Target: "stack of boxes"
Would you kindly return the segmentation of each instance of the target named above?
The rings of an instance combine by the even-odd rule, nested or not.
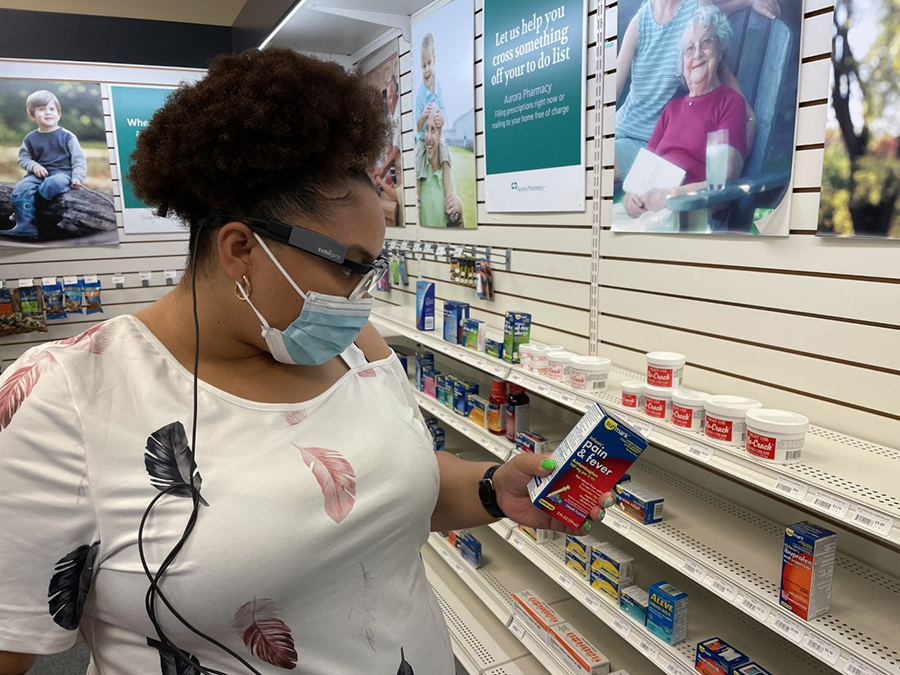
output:
[[[619,605],[620,601],[620,590],[631,585],[633,581],[634,567],[634,558],[606,541],[589,545],[589,582],[591,587],[604,593]]]

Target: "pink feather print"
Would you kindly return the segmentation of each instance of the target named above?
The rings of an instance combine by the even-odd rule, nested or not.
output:
[[[283,413],[285,419],[288,424],[293,426],[298,424],[305,420],[307,416],[306,410],[297,410],[295,411],[288,411]]]
[[[291,633],[290,628],[276,616],[278,609],[274,601],[270,599],[254,599],[240,607],[235,614],[232,624],[233,628],[240,633],[243,641],[254,656],[277,667],[290,670],[296,668],[298,657]]]
[[[356,493],[355,473],[349,462],[340,455],[337,451],[315,447],[303,448],[294,444],[300,450],[304,462],[312,469],[313,473],[323,492],[325,511],[336,523],[340,523],[349,514],[353,507]]]
[[[366,369],[358,371],[358,376],[364,378],[377,377],[377,373],[374,369],[368,368],[370,369]]]
[[[104,325],[104,323],[98,323],[79,335],[57,341],[55,344],[62,346],[70,346],[82,344],[89,346],[91,354],[102,354],[107,345],[108,341],[105,331],[99,335],[95,335]]]
[[[29,365],[21,368],[12,374],[0,387],[0,431],[8,427],[13,417],[27,397],[31,394],[41,375],[41,363],[48,358],[52,361],[52,356],[45,351],[39,354],[35,360]]]

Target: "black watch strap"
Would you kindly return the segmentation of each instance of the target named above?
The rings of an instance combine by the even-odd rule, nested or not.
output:
[[[479,482],[478,491],[481,502],[488,514],[493,517],[499,519],[506,518],[497,501],[497,496],[492,479],[493,475],[501,465],[497,464],[489,468]]]

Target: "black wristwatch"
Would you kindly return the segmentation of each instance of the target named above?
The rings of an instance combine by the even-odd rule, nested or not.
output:
[[[490,516],[499,519],[505,518],[506,516],[501,509],[497,501],[497,496],[492,479],[493,475],[501,465],[497,464],[489,468],[479,482],[478,490],[479,496],[483,506]]]

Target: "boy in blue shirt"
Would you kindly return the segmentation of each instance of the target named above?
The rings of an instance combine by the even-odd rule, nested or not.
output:
[[[39,233],[36,224],[35,202],[36,196],[49,201],[71,189],[76,190],[80,189],[86,177],[86,159],[76,136],[58,125],[61,113],[61,107],[55,95],[45,90],[39,90],[29,95],[26,101],[26,108],[29,118],[37,123],[38,128],[26,135],[18,153],[18,165],[26,174],[13,190],[12,201],[16,225],[12,230],[0,231],[2,236],[30,239],[37,239]]]

